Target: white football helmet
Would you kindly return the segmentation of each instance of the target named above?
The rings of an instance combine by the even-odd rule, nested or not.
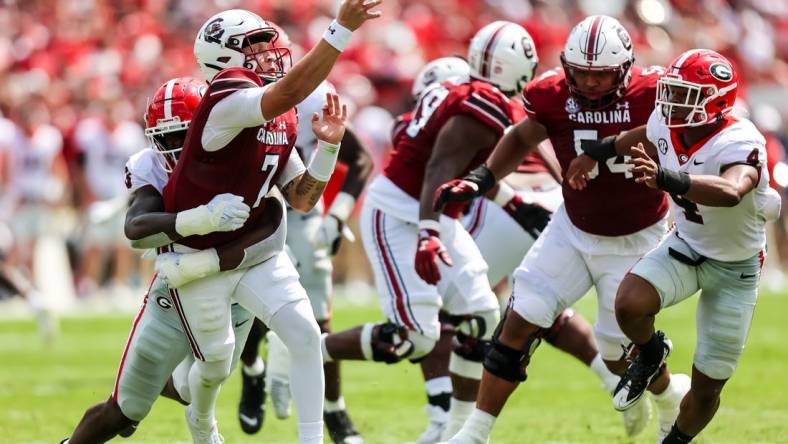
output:
[[[470,43],[468,53],[468,60],[471,70],[471,77],[486,81],[495,85],[506,94],[513,95],[521,92],[528,81],[533,78],[538,62],[538,58],[533,40],[527,31],[519,25],[505,21],[496,21],[484,27],[475,34]]]
[[[586,109],[597,109],[607,106],[619,98],[625,91],[631,76],[630,69],[634,61],[632,41],[628,33],[618,21],[614,18],[602,15],[588,16],[572,29],[560,57],[569,89],[574,98]],[[592,100],[586,97],[579,91],[572,75],[572,70],[613,71],[619,74],[613,87],[604,93],[601,98]]]
[[[206,21],[200,29],[194,44],[194,53],[200,68],[209,82],[223,69],[231,67],[245,67],[253,70],[257,69],[259,57],[263,54],[274,57],[273,64],[275,68],[259,74],[265,81],[274,81],[284,76],[292,63],[289,50],[281,44],[278,27],[264,20],[258,15],[246,10],[238,9],[224,11],[215,15]],[[265,49],[251,53],[244,53],[243,48],[249,45],[262,42],[267,43]]]
[[[457,83],[463,83],[468,81],[470,77],[470,67],[467,61],[457,56],[439,58],[430,62],[423,67],[415,78],[412,88],[412,95],[414,100],[418,100],[424,90],[430,85],[434,83],[441,83],[448,80],[451,80]]]

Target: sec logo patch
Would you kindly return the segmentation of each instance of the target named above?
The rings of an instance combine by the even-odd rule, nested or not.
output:
[[[668,150],[668,146],[667,142],[664,138],[660,138],[657,145],[660,152],[664,155],[666,154]]]

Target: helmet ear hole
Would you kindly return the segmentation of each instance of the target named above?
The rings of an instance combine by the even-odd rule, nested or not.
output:
[[[226,63],[230,61],[230,57],[226,56],[221,57],[217,58],[217,61],[221,63]]]

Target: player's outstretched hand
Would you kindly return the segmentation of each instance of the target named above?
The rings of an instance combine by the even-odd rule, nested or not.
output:
[[[597,161],[585,154],[581,154],[572,160],[566,172],[565,177],[571,188],[578,190],[582,190],[586,188],[589,180],[590,180],[589,174],[597,164]]]
[[[358,29],[365,21],[380,17],[382,13],[378,10],[372,9],[381,4],[383,0],[342,0],[336,19],[338,23],[351,31]]]
[[[631,147],[631,158],[625,161],[627,164],[634,165],[628,170],[635,175],[635,183],[644,183],[649,187],[654,189],[658,188],[657,183],[657,178],[659,171],[659,166],[646,152],[642,143],[637,143],[639,145]]]
[[[336,145],[340,143],[344,135],[347,116],[347,106],[340,103],[339,96],[335,94],[329,93],[326,96],[326,102],[322,109],[322,118],[318,113],[314,113],[312,117],[312,128],[314,133],[318,139],[331,144]]]

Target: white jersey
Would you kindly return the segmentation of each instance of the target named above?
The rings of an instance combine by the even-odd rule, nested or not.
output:
[[[163,161],[155,150],[149,147],[141,150],[129,157],[125,167],[126,181],[126,186],[129,192],[133,192],[142,187],[149,185],[153,186],[160,194],[163,194],[163,190],[168,180],[168,175],[162,163]]]
[[[298,117],[298,133],[296,141],[296,146],[305,162],[309,162],[311,158],[317,142],[317,138],[312,129],[311,120],[314,113],[322,114],[322,108],[326,102],[326,93],[335,93],[335,88],[329,82],[324,80],[309,96],[296,106]]]
[[[78,145],[85,157],[85,171],[87,182],[93,194],[100,200],[112,199],[123,195],[123,164],[135,150],[146,143],[143,130],[137,123],[129,121],[122,122],[111,131],[98,119],[91,119],[80,121],[75,132]]]
[[[759,181],[755,188],[744,196],[739,204],[733,207],[713,207],[696,204],[679,196],[671,196],[671,207],[680,237],[699,254],[716,260],[733,262],[747,259],[759,253],[765,246],[765,222],[768,218],[766,209],[772,202],[773,197],[769,190],[769,179],[766,164],[765,139],[750,121],[742,119],[735,120],[702,144],[687,151],[680,147],[676,148],[669,128],[664,125],[658,110],[654,110],[650,116],[647,126],[647,137],[657,148],[660,164],[666,168],[694,175],[721,175],[725,167],[736,164],[750,164],[759,169]]]
[[[36,202],[54,202],[62,196],[64,185],[60,179],[53,174],[53,168],[55,160],[62,150],[63,140],[61,132],[55,127],[48,125],[38,126],[29,137],[18,127],[8,120],[2,125],[0,137],[0,145],[7,147],[10,158],[10,191],[14,198]]]

